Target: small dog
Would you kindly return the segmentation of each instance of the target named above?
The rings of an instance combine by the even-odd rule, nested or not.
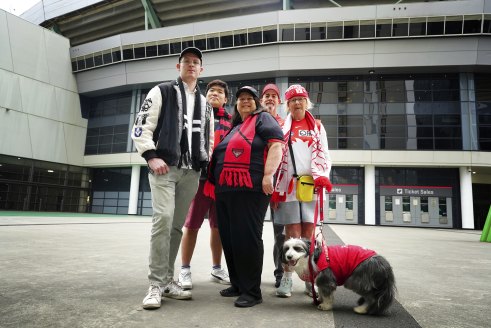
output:
[[[361,296],[357,306],[352,309],[358,314],[383,314],[393,302],[396,291],[394,274],[390,265],[386,259],[373,251],[357,246],[345,245],[326,246],[323,240],[318,240],[313,255],[309,255],[311,243],[308,239],[291,238],[284,243],[282,251],[282,260],[296,271],[300,278],[305,281],[310,281],[309,259],[312,265],[315,284],[318,288],[318,309],[326,311],[332,310],[333,302],[333,294],[337,287],[343,285]]]

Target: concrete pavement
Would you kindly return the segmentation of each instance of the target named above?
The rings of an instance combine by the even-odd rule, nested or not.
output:
[[[291,298],[281,299],[274,296],[272,251],[273,237],[271,222],[265,222],[263,238],[265,250],[262,290],[264,302],[252,308],[242,309],[233,307],[233,299],[220,297],[218,293],[224,286],[209,281],[211,258],[209,247],[209,228],[205,223],[198,237],[198,242],[192,262],[193,284],[193,299],[188,301],[164,299],[161,309],[150,311],[142,310],[141,303],[147,288],[146,272],[151,222],[150,217],[128,216],[13,216],[0,214],[0,327],[284,327],[489,327],[491,322],[491,283],[491,243],[479,243],[480,231],[474,231],[340,225],[325,226],[324,231],[329,243],[352,243],[375,249],[389,260],[394,268],[398,290],[397,301],[386,316],[378,317],[357,315],[351,310],[357,298],[355,294],[342,288],[337,291],[333,312],[318,311],[303,292],[303,283],[294,276],[294,292]],[[178,254],[176,275],[179,269],[180,259]]]

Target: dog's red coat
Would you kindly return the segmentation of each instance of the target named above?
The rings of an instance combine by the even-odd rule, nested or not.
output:
[[[345,282],[360,263],[369,258],[377,254],[375,251],[358,246],[352,245],[342,245],[326,246],[323,242],[321,254],[316,264],[318,272],[322,271],[329,267],[333,272],[338,286],[342,286]],[[310,281],[310,276],[308,271],[299,277],[305,281]]]

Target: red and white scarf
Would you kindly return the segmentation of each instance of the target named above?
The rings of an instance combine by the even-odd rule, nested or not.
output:
[[[325,154],[327,150],[322,145],[320,137],[320,129],[314,117],[310,112],[306,111],[305,116],[309,127],[313,132],[312,138],[313,144],[313,148],[311,154],[311,169],[314,180],[321,178],[326,178],[320,180],[325,180],[329,181],[330,161],[326,158]],[[294,174],[293,169],[288,170],[288,159],[289,147],[285,147],[280,165],[277,171],[277,181],[275,191],[272,196],[272,201],[285,201],[287,195],[293,191],[293,184]],[[282,129],[284,136],[285,143],[288,143],[291,135],[292,117],[290,113],[286,118]]]

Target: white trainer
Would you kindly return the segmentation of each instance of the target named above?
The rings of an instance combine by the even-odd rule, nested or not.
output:
[[[145,309],[153,309],[160,308],[161,304],[161,290],[159,286],[157,285],[150,285],[148,292],[143,301],[142,307]]]
[[[231,284],[228,273],[223,269],[221,268],[219,269],[213,269],[211,273],[211,280],[215,282],[217,282],[221,284],[229,285]]]
[[[284,274],[281,280],[280,285],[276,290],[276,296],[284,298],[289,297],[291,297],[292,287],[292,278],[285,275]]]
[[[161,288],[162,292],[162,296],[175,299],[182,300],[191,299],[192,295],[191,291],[184,290],[180,285],[173,280],[166,285],[166,286]]]
[[[193,288],[191,275],[191,271],[189,269],[187,270],[181,270],[180,274],[179,275],[178,281],[182,288],[182,289],[187,290],[189,290]]]

